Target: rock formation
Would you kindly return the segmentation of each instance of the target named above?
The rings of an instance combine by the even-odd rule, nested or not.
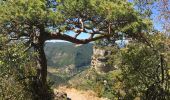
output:
[[[108,59],[108,55],[112,54],[111,53],[111,51],[109,50],[103,49],[99,47],[95,47],[94,45],[93,50],[93,54],[92,58],[91,65],[96,71],[100,73],[105,72],[103,73],[111,71],[113,68],[112,66],[111,66],[107,63]]]

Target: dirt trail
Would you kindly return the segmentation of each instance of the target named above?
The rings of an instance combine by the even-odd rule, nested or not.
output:
[[[72,88],[68,88],[64,86],[62,87],[58,87],[60,88],[53,90],[56,91],[63,92],[67,93],[67,96],[72,100],[107,100],[109,99],[101,98],[97,97],[95,93],[91,91],[80,91],[76,89]]]

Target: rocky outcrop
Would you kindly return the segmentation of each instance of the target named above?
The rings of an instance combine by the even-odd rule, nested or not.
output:
[[[111,66],[107,63],[108,59],[108,56],[111,55],[111,51],[109,50],[104,49],[97,47],[94,46],[93,49],[93,54],[92,58],[91,65],[96,71],[100,73],[102,72],[106,73],[104,72],[108,72],[112,70],[113,69],[112,66]]]

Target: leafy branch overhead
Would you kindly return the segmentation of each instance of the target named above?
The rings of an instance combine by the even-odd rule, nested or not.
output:
[[[42,42],[53,39],[57,39],[69,41],[74,43],[83,44],[99,39],[103,38],[114,37],[116,38],[118,32],[122,31],[129,34],[137,33],[141,33],[141,30],[146,30],[148,23],[140,18],[138,13],[133,9],[132,5],[125,0],[113,0],[109,1],[103,0],[87,0],[89,1],[83,0],[58,0],[58,2],[53,1],[39,0],[8,0],[4,1],[1,1],[0,10],[1,14],[0,15],[0,28],[1,33],[9,34],[15,39],[19,39],[24,36],[24,38],[28,38],[29,42],[36,43],[37,39],[41,36]],[[78,36],[83,33],[91,35],[86,39],[79,39]],[[68,35],[67,32],[72,30],[74,35]],[[49,31],[51,27],[54,30]]]

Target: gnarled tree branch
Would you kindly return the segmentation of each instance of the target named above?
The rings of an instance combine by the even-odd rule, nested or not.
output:
[[[100,39],[110,37],[114,35],[112,34],[103,34],[95,37],[91,37],[86,39],[78,39],[74,37],[64,34],[56,33],[55,35],[54,32],[52,33],[47,33],[49,34],[47,40],[57,39],[58,40],[63,40],[78,44],[86,44],[93,41]]]

